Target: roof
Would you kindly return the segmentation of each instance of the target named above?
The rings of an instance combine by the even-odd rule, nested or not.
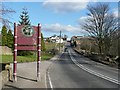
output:
[[[70,39],[72,40],[76,40],[89,39],[93,39],[89,36],[74,36]]]

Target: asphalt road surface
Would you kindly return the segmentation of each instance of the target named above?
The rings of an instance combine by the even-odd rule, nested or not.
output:
[[[99,63],[95,62],[76,53],[71,47],[67,47],[67,50],[61,55],[59,60],[55,60],[48,70],[47,74],[48,78],[48,88],[53,88],[51,89],[60,88],[100,88],[98,89],[103,88],[106,89],[104,90],[112,88],[111,90],[117,89],[118,90],[120,83],[118,81],[118,69],[113,68]]]

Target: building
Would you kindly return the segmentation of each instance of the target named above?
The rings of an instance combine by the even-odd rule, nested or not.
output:
[[[60,36],[54,35],[53,36],[46,38],[44,38],[45,42],[47,39],[49,42],[58,43],[63,43],[64,42],[63,38],[58,37]]]
[[[87,36],[74,36],[72,37],[71,38],[71,45],[77,44],[75,45],[81,45],[82,41],[87,40],[93,39],[91,37]]]
[[[81,43],[81,39],[85,37],[82,36],[73,36],[71,39],[71,43],[72,45],[75,41],[77,45],[80,45]]]

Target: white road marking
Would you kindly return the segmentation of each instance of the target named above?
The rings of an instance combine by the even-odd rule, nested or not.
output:
[[[102,66],[98,66],[100,67],[103,66],[107,66],[107,65],[100,63],[96,63]],[[118,72],[119,69],[115,68],[109,68],[115,70]],[[75,51],[73,49],[74,55],[78,56],[76,55],[80,55],[79,54],[75,54]],[[85,62],[86,62],[86,61],[85,60]],[[88,62],[89,62],[89,61],[88,60]],[[94,61],[93,60],[93,62],[94,62]],[[115,73],[116,73],[116,72],[115,71]]]
[[[69,49],[69,53],[70,57],[75,64],[82,69],[92,74],[102,78],[104,79],[112,82],[120,85],[120,82],[117,80],[112,78],[99,73],[89,69],[82,65],[77,62],[71,54]]]
[[[53,86],[51,80],[49,73],[48,71],[48,76],[50,87],[52,90],[53,90]]]
[[[45,72],[45,88],[47,88],[47,82],[46,77],[47,77]]]

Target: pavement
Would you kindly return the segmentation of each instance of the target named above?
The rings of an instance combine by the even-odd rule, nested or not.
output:
[[[12,82],[10,81],[3,86],[2,90],[5,90],[11,88],[11,90],[23,90],[25,88],[35,88],[33,89],[38,88],[47,88],[46,81],[46,71],[52,62],[53,61],[59,58],[59,55],[54,56],[51,60],[46,61],[42,61],[40,64],[40,80],[41,81],[37,82],[37,76],[36,78],[37,74],[37,62],[22,63],[18,63],[17,66],[17,82],[13,81],[15,82]],[[13,64],[11,64],[11,67],[13,67]]]

